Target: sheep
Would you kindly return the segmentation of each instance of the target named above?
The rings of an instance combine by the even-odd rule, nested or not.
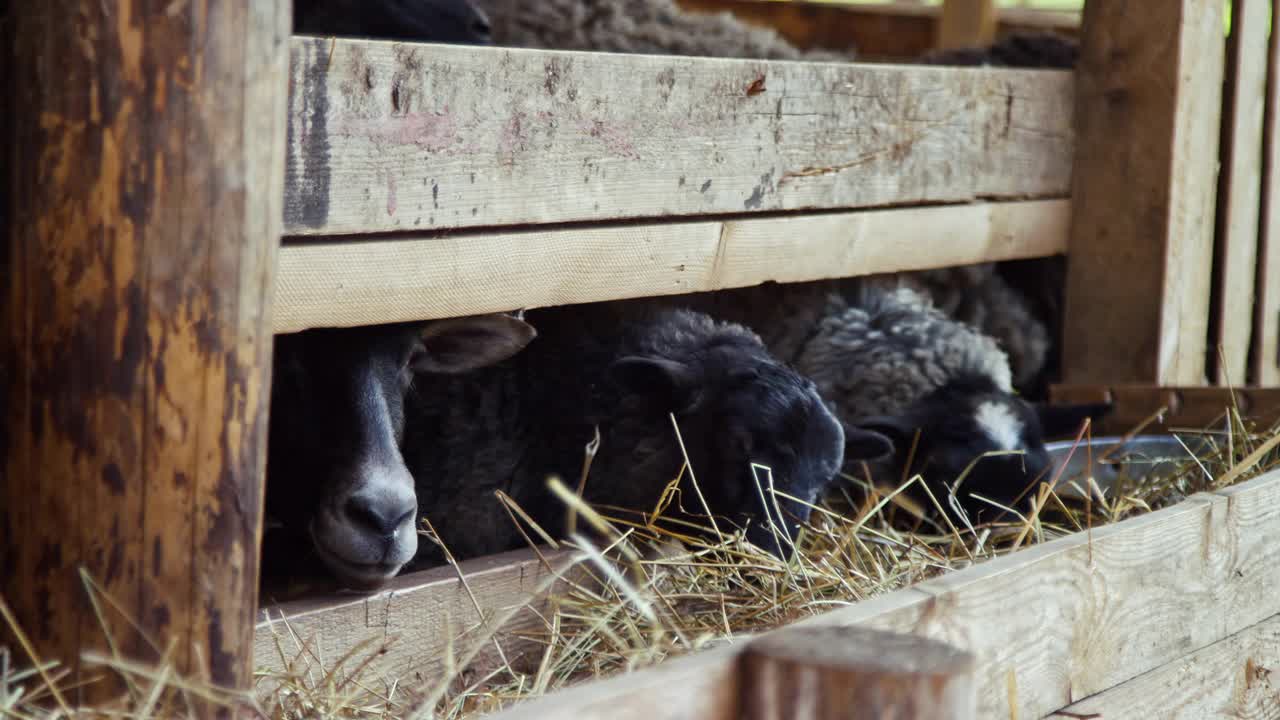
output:
[[[995,500],[1011,501],[1048,466],[1044,440],[1077,430],[1084,417],[1099,417],[1109,409],[1104,405],[1055,406],[1029,403],[1016,395],[1008,358],[995,340],[974,327],[947,315],[909,278],[888,274],[858,278],[782,285],[768,284],[714,292],[627,301],[635,307],[687,307],[748,326],[763,338],[771,354],[811,380],[849,432],[871,429],[893,441],[894,456],[870,464],[875,481],[897,484],[906,473],[920,472],[937,495],[942,483],[956,480],[968,465],[989,452],[1020,451],[1021,455],[990,456],[980,461],[965,488]],[[960,496],[966,510],[976,518],[992,506],[969,499],[967,491]],[[860,459],[848,458],[843,471],[860,476]],[[918,430],[922,433],[911,463],[906,462]]]
[[[499,314],[436,321],[349,328],[321,328],[279,335],[275,342],[269,419],[265,512],[272,526],[263,543],[263,576],[329,575],[348,588],[365,589],[383,585],[417,554],[418,503],[430,500],[416,495],[414,478],[402,455],[406,395],[413,381],[419,388],[431,386],[433,377],[471,372],[515,355],[537,335],[531,325],[515,317]]]
[[[918,291],[887,278],[868,279],[843,294],[829,294],[822,319],[793,358],[797,370],[815,381],[821,395],[835,407],[847,429],[875,430],[894,441],[895,455],[891,460],[871,464],[875,479],[893,481],[918,472],[937,498],[947,497],[943,490],[953,489],[964,514],[945,504],[944,508],[952,517],[973,522],[997,512],[978,495],[1010,507],[1036,479],[1044,479],[1051,462],[1044,447],[1044,439],[1076,431],[1085,418],[1099,418],[1111,409],[1107,404],[1063,405],[1032,404],[1015,395],[1008,360],[995,341],[970,326],[948,317]],[[977,464],[958,489],[953,486],[975,460]]]
[[[364,36],[397,40],[460,44],[487,45],[492,42],[488,18],[469,0],[296,0],[293,4],[294,33],[317,35]]]
[[[581,476],[585,448],[599,429],[600,439],[582,495],[591,504],[652,513],[668,483],[679,477],[687,455],[691,470],[681,478],[679,497],[663,517],[690,520],[724,532],[743,526],[748,541],[781,557],[788,557],[798,524],[809,516],[804,502],[774,500],[767,483],[802,501],[814,501],[835,477],[846,458],[878,459],[892,452],[891,442],[877,431],[844,428],[819,397],[813,384],[770,356],[757,336],[740,325],[715,321],[705,314],[670,307],[630,313],[606,304],[529,311],[527,319],[538,328],[538,339],[508,361],[466,376],[435,376],[407,402],[405,457],[418,482],[423,512],[452,554],[460,559],[511,549],[525,544],[514,523],[493,495],[501,489],[551,535],[564,536],[565,506],[544,485],[553,474],[575,488]],[[422,555],[423,562],[438,562],[442,550]],[[702,497],[714,519],[702,518]],[[674,414],[681,436],[676,435],[668,414]],[[769,472],[752,468],[752,462],[769,467]]]
[[[548,49],[787,60],[848,61],[854,58],[852,50],[842,53],[819,50],[800,50],[771,29],[745,23],[727,12],[713,14],[684,11],[672,0],[629,0],[625,3],[606,0],[476,0],[492,21],[494,43],[501,46]]]

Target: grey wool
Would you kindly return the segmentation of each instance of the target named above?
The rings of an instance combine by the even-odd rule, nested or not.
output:
[[[475,0],[490,19],[494,44],[509,47],[647,54],[820,61],[850,61],[854,54],[798,49],[773,30],[748,24],[727,13],[699,13],[682,10],[673,0],[537,0]]]
[[[927,294],[935,305],[947,316],[976,328],[995,341],[1007,357],[1015,386],[1021,389],[1033,386],[1046,367],[1052,342],[1044,321],[1034,313],[1029,300],[1009,284],[992,262],[952,268],[901,273],[894,276],[900,284]]]
[[[1012,378],[1008,360],[995,341],[965,323],[954,321],[916,290],[903,286],[894,288],[880,283],[867,283],[848,292],[851,297],[829,294],[822,318],[793,361],[796,369],[816,383],[820,393],[837,407],[843,417],[900,414],[918,400],[957,377],[976,376],[988,378],[997,389],[1012,393]]]

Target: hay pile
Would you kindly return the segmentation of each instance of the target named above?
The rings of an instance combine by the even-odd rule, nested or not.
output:
[[[699,540],[698,528],[670,524],[607,508],[587,508],[561,483],[554,487],[577,514],[579,530],[567,544],[576,557],[571,569],[545,581],[561,588],[541,630],[526,637],[537,650],[520,658],[503,656],[494,666],[452,672],[444,679],[379,678],[369,667],[390,641],[379,636],[339,658],[322,657],[312,644],[281,627],[276,644],[288,670],[282,674],[260,673],[254,695],[237,695],[180,679],[165,665],[141,668],[116,655],[88,659],[125,680],[129,692],[117,703],[77,717],[179,718],[195,702],[234,704],[262,718],[471,718],[589,679],[631,670],[853,603],[1035,544],[1174,504],[1192,494],[1238,483],[1280,466],[1280,426],[1259,430],[1227,410],[1218,429],[1176,432],[1198,451],[1168,475],[1144,478],[1140,467],[1129,468],[1132,479],[1105,493],[1087,478],[1057,478],[1059,493],[1040,482],[1033,488],[1035,512],[1025,516],[1008,509],[1000,522],[956,527],[901,495],[917,476],[890,490],[873,489],[865,479],[851,477],[818,508],[799,539],[795,559],[785,564],[745,543],[731,527],[708,527],[710,540]],[[18,671],[16,660],[0,653],[0,717],[48,717],[40,702],[58,699],[62,675],[55,663]],[[493,650],[491,634],[452,650],[449,667],[463,668],[482,651]],[[759,467],[762,494],[768,492],[768,468]],[[1081,438],[1076,452],[1089,452],[1087,438]],[[670,497],[665,501],[689,503],[697,499]],[[931,496],[935,506],[951,499]]]

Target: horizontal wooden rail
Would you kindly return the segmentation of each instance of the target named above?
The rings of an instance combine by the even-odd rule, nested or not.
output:
[[[1280,599],[1273,590],[1280,582],[1280,472],[1275,472],[1218,493],[1196,495],[1177,506],[1101,528],[1061,538],[899,591],[805,620],[803,626],[857,625],[936,638],[976,654],[980,717],[1042,718],[1082,698],[1095,695],[1221,641],[1280,612]],[[671,661],[656,668],[574,688],[494,715],[501,720],[537,720],[567,717],[616,720],[728,720],[717,700],[732,684],[737,644]]]
[[[460,563],[460,572],[449,566],[402,575],[384,589],[372,595],[330,595],[271,604],[265,596],[254,644],[254,664],[259,673],[281,673],[294,663],[306,669],[319,657],[332,662],[353,649],[358,650],[344,668],[352,670],[369,656],[376,656],[378,678],[438,677],[450,651],[457,660],[489,636],[490,624],[499,622],[504,613],[513,613],[495,637],[511,659],[531,644],[519,636],[523,632],[535,632],[544,626],[537,613],[545,610],[545,602],[534,602],[534,595],[569,559],[568,553],[541,548],[541,556],[529,550],[505,553]],[[477,664],[489,663],[498,655],[491,645],[476,659]]]
[[[1164,720],[1235,720],[1241,718],[1280,718],[1280,677],[1273,675],[1280,666],[1280,616],[1273,617],[1205,648],[1113,688],[1073,704],[1049,717],[1058,720],[1070,720],[1074,718],[1158,718]]]
[[[319,326],[350,326],[649,296],[679,294],[753,285],[768,281],[791,282],[1058,254],[1065,250],[1069,217],[1068,200],[1046,200],[652,224],[631,224],[488,233],[462,233],[438,237],[285,244],[280,255],[274,316],[276,333]]]
[[[547,51],[299,37],[293,39],[285,209],[287,234],[324,235],[651,218],[669,218],[802,209],[843,209],[995,199],[1066,197],[1069,193],[1073,152],[1071,72],[794,62]]]
[[[749,23],[774,29],[793,44],[803,49],[823,48],[837,50],[855,48],[858,57],[867,59],[909,61],[934,48],[940,12],[938,6],[904,2],[890,2],[871,4],[843,4],[797,0],[778,2],[767,0],[676,0],[685,9],[706,12],[728,11],[738,18]],[[1079,31],[1080,13],[1018,8],[1001,8],[998,15],[997,33],[1052,31],[1072,36]]]
[[[1114,406],[1110,414],[1095,424],[1095,434],[1102,432],[1115,434],[1128,433],[1163,408],[1162,416],[1149,428],[1154,433],[1167,426],[1192,429],[1203,429],[1221,421],[1229,408],[1238,409],[1242,416],[1256,421],[1265,428],[1280,418],[1280,388],[1238,387],[1162,386],[1132,385],[1056,385],[1050,389],[1053,402],[1073,403],[1111,402]]]

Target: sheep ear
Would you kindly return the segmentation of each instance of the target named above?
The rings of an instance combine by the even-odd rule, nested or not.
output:
[[[872,430],[861,428],[845,427],[845,461],[856,460],[874,462],[885,458],[894,453],[894,443],[884,434]]]
[[[430,322],[421,329],[419,337],[421,345],[409,361],[414,372],[460,373],[495,364],[511,357],[528,345],[537,335],[536,330],[523,320],[504,314],[485,315],[447,319]]]
[[[687,364],[660,357],[636,356],[626,356],[615,361],[610,369],[614,381],[627,391],[648,397],[668,412],[686,412],[695,408],[699,395],[699,384],[694,369]]]
[[[1097,420],[1108,414],[1113,408],[1112,403],[1101,403],[1054,405],[1038,403],[1034,406],[1044,436],[1048,438],[1078,433],[1085,418]]]

